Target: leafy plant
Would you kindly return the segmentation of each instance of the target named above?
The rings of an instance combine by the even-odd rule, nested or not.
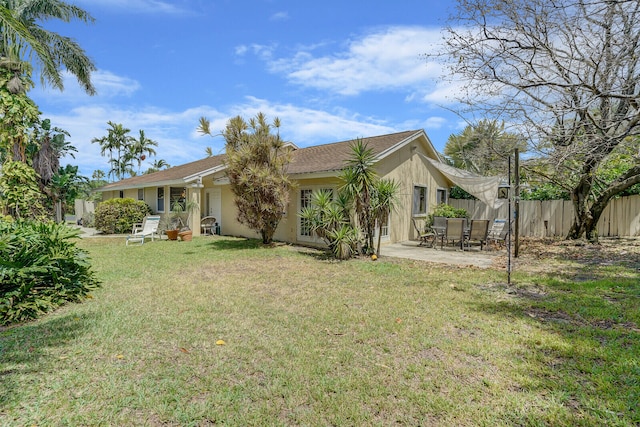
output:
[[[85,297],[90,291],[98,287],[99,283],[92,270],[86,252],[78,248],[72,240],[78,236],[79,231],[62,224],[37,222],[8,222],[0,221],[0,324],[8,324],[33,319],[67,302],[78,301]]]
[[[99,204],[96,208],[94,216],[95,218],[95,228],[100,231],[107,234],[121,234],[130,232],[134,224],[142,222],[144,217],[152,213],[150,207],[142,201],[138,201],[131,198],[125,198],[121,199],[117,198],[108,200]]]
[[[222,134],[225,140],[227,175],[230,181],[230,187],[235,197],[238,221],[261,235],[264,244],[270,244],[287,205],[292,184],[285,170],[291,159],[291,147],[279,136],[280,120],[276,117],[272,124],[267,123],[266,116],[260,112],[255,117],[246,122],[240,115],[229,120]],[[205,118],[201,118],[198,130],[204,134],[213,135],[210,128],[210,122]]]
[[[32,219],[40,217],[44,215],[44,208],[41,203],[42,195],[39,190],[34,169],[25,163],[17,161],[6,161],[2,167],[2,172],[0,178],[0,208],[4,209],[15,218]]]
[[[160,229],[165,230],[190,230],[189,217],[191,213],[199,209],[199,204],[192,200],[187,200],[180,198],[176,198],[171,203],[171,213],[169,216],[165,216],[161,222]]]
[[[356,252],[356,248],[359,241],[358,237],[358,233],[351,223],[349,212],[344,202],[344,193],[339,193],[336,200],[333,199],[333,191],[329,190],[319,190],[313,192],[311,196],[311,206],[304,207],[299,215],[303,222],[309,229],[313,233],[324,241],[335,256],[340,259],[345,259],[349,258]]]
[[[462,208],[456,208],[450,205],[442,203],[436,206],[433,212],[428,215],[426,221],[426,227],[430,227],[433,223],[433,218],[437,216],[449,218],[469,218],[468,212]]]
[[[339,227],[328,232],[328,236],[331,241],[331,249],[336,258],[343,260],[351,258],[355,252],[356,244],[358,240],[358,231],[348,224],[343,224]]]

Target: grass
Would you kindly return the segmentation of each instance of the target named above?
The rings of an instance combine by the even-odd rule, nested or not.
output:
[[[514,273],[514,286],[504,286],[504,272],[387,259],[338,262],[325,258],[322,253],[283,245],[265,249],[256,241],[216,237],[195,239],[191,242],[158,242],[126,248],[123,239],[83,239],[79,244],[90,251],[103,287],[84,303],[67,306],[38,321],[0,330],[0,424],[4,426],[132,425],[380,425],[585,425],[631,426],[640,423],[640,329],[638,271],[618,269],[593,281],[573,281],[567,276]]]

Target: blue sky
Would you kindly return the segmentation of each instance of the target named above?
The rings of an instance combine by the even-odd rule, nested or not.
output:
[[[282,121],[281,136],[301,147],[413,129],[424,129],[438,150],[442,151],[449,135],[461,131],[465,123],[450,110],[457,85],[442,81],[443,67],[435,62],[428,62],[420,55],[436,51],[443,38],[442,29],[453,5],[451,1],[371,1],[213,0],[68,0],[86,10],[97,20],[94,24],[45,22],[44,27],[76,40],[99,67],[92,79],[98,91],[94,97],[86,95],[71,76],[66,76],[64,92],[38,86],[29,93],[52,124],[71,132],[71,143],[79,149],[75,159],[65,158],[61,162],[79,165],[82,173],[88,176],[96,169],[108,170],[107,162],[91,139],[107,135],[107,121],[124,124],[135,138],[141,128],[147,137],[159,142],[156,159],[164,159],[173,166],[205,157],[205,147],[211,147],[215,153],[223,153],[224,139],[200,135],[196,131],[199,117],[204,116],[211,120],[213,130],[222,130],[229,118],[238,115],[248,118],[263,111],[270,120],[277,116]]]

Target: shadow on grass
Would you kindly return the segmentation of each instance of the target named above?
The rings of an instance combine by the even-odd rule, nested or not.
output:
[[[269,245],[263,244],[261,240],[257,239],[237,238],[221,238],[207,243],[206,246],[218,250],[244,250],[267,249],[283,246],[289,247],[301,254],[306,255],[321,260],[336,260],[329,251],[321,248],[310,247],[290,244],[281,242],[275,242]]]
[[[50,353],[50,349],[66,345],[69,341],[74,340],[83,334],[86,315],[80,317],[70,314],[65,316],[53,318],[49,320],[31,323],[0,329],[0,411],[9,404],[18,403],[14,400],[21,395],[17,391],[20,386],[19,377],[34,375],[44,370],[53,369],[47,365],[54,360]]]
[[[241,250],[260,249],[268,246],[263,244],[260,240],[256,239],[240,238],[220,238],[210,242],[206,245],[218,250]]]
[[[500,298],[482,299],[471,303],[475,309],[504,318],[505,323],[518,318],[552,335],[529,334],[529,338],[522,338],[523,348],[513,358],[522,361],[520,375],[530,380],[525,388],[558,400],[568,411],[564,414],[547,415],[543,423],[553,424],[558,422],[557,416],[568,425],[640,425],[640,410],[637,404],[640,398],[640,315],[637,309],[640,298],[640,284],[634,280],[612,281],[611,279],[569,283],[548,278],[542,286],[514,286],[498,285],[482,288],[486,291],[501,293]],[[526,419],[525,423],[538,420]]]

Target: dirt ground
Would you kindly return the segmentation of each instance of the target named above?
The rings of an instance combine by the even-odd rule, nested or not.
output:
[[[523,238],[520,243],[518,259],[512,257],[514,268],[522,271],[551,274],[555,272],[565,274],[574,274],[576,280],[594,278],[601,274],[604,267],[622,267],[630,273],[640,274],[640,238],[601,238],[598,244],[592,244],[582,240],[575,241],[527,238]],[[501,266],[506,265],[507,260],[505,256],[495,260],[494,266]]]

